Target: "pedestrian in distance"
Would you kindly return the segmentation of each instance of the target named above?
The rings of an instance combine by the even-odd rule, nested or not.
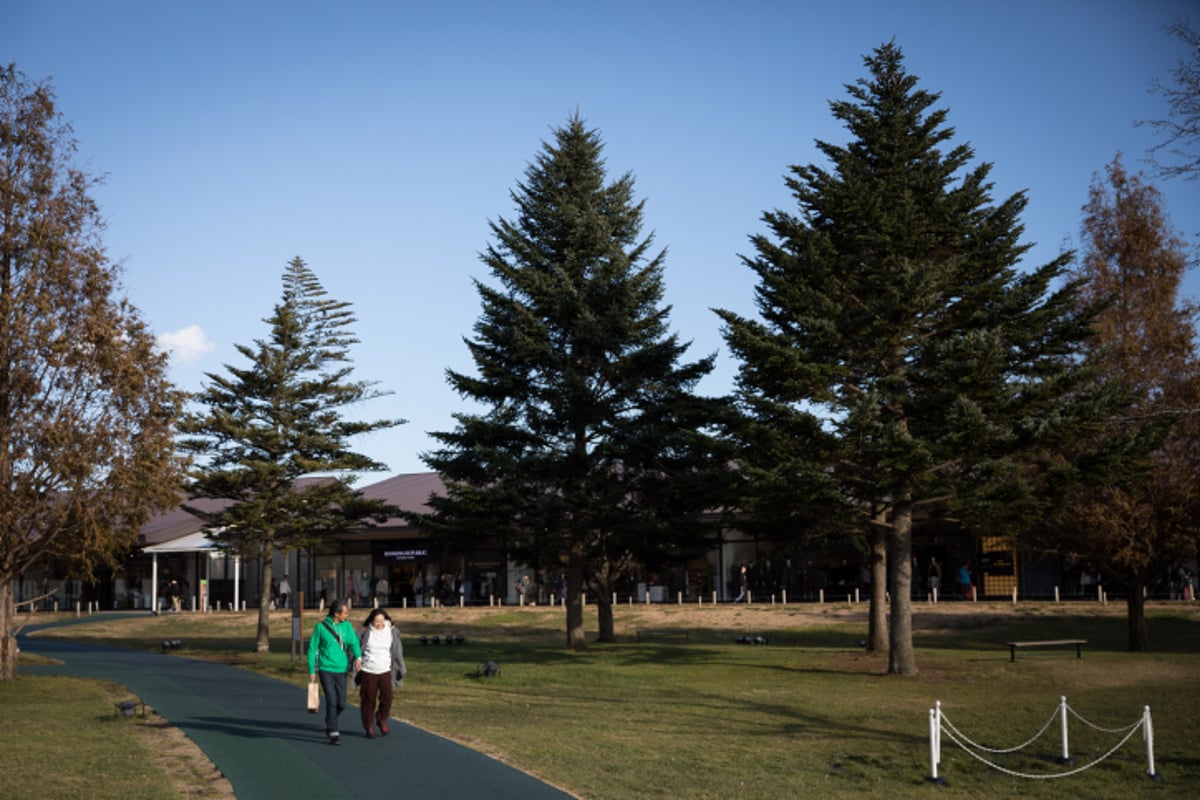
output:
[[[749,588],[748,569],[746,563],[741,563],[738,576],[739,586],[739,593],[733,602],[740,603],[744,601],[749,602],[748,597]]]
[[[389,733],[388,722],[393,701],[393,689],[402,687],[406,671],[400,632],[384,609],[375,607],[368,615],[358,634],[358,639],[362,655],[361,670],[356,673],[355,681],[359,686],[361,718],[363,727],[368,739],[374,739],[377,725],[379,734],[385,736]]]
[[[331,745],[340,745],[339,717],[347,705],[347,672],[361,668],[361,648],[352,624],[347,619],[349,611],[348,604],[343,600],[335,600],[330,606],[328,616],[315,626],[309,645],[308,661],[310,682],[315,682],[319,679],[326,706],[325,721],[326,734]]]
[[[973,592],[971,573],[971,563],[968,559],[959,566],[957,573],[957,581],[959,585],[961,595],[963,599],[973,599],[972,590]]]

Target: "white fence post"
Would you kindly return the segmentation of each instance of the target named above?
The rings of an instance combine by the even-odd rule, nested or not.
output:
[[[1144,737],[1147,743],[1148,775],[1152,778],[1158,778],[1155,768],[1154,756],[1153,727],[1149,705],[1144,707],[1143,730]]]
[[[941,714],[940,701],[935,701],[935,708],[930,710],[929,725],[931,774],[928,781],[938,784],[944,784],[943,779],[939,777],[938,773],[941,757],[941,749],[940,745],[941,735]]]
[[[936,715],[934,709],[929,709],[929,740],[930,754],[931,780],[936,782],[938,779],[938,763],[936,749]]]
[[[1061,696],[1060,701],[1061,730],[1062,752],[1059,761],[1060,764],[1069,764],[1073,763],[1069,753],[1068,724],[1068,718],[1067,705],[1065,696]]]

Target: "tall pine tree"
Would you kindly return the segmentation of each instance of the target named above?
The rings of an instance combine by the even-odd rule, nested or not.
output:
[[[458,413],[456,430],[433,434],[444,445],[424,457],[447,481],[447,496],[431,500],[436,513],[421,522],[464,547],[485,537],[501,537],[509,551],[567,574],[567,646],[584,647],[581,589],[585,580],[595,586],[600,604],[600,638],[612,639],[611,590],[630,558],[667,559],[700,545],[700,513],[720,498],[715,489],[727,470],[706,430],[720,405],[692,395],[696,383],[712,369],[712,357],[681,365],[687,346],[667,331],[669,308],[661,306],[663,253],[650,254],[651,236],[641,236],[643,203],[634,201],[632,177],[627,174],[607,184],[600,137],[575,116],[544,146],[515,192],[516,218],[490,224],[495,239],[482,256],[495,285],[477,284],[484,308],[468,344],[478,374],[447,373],[458,394],[485,407],[480,413]]]
[[[852,138],[846,146],[817,142],[832,167],[795,166],[786,181],[800,209],[795,215],[780,210],[763,214],[769,233],[752,236],[755,255],[744,260],[757,276],[756,302],[761,321],[720,310],[729,346],[740,360],[739,394],[758,425],[799,430],[815,440],[832,435],[823,448],[826,471],[847,507],[856,510],[864,530],[883,529],[891,602],[888,620],[889,673],[915,674],[910,597],[914,518],[961,499],[975,483],[1020,499],[1025,493],[1020,457],[1097,411],[1084,392],[1089,375],[1075,357],[1087,329],[1087,314],[1077,311],[1072,285],[1050,291],[1071,257],[1066,254],[1026,274],[1016,267],[1031,245],[1021,244],[1018,217],[1027,202],[1021,193],[993,205],[986,164],[970,169],[973,152],[967,144],[946,148],[954,133],[932,95],[904,70],[902,50],[891,42],[864,59],[870,76],[846,87],[851,99],[831,102],[832,114],[846,126]],[[812,458],[790,455],[758,468],[786,475],[813,472]]]
[[[357,341],[349,331],[354,319],[348,303],[329,298],[314,274],[298,256],[289,263],[282,278],[282,297],[270,317],[270,338],[236,348],[250,363],[245,367],[226,366],[228,375],[208,374],[208,385],[193,399],[202,408],[186,416],[182,426],[182,449],[198,457],[189,488],[191,497],[228,500],[229,504],[216,513],[188,507],[205,522],[210,538],[239,555],[260,560],[260,600],[256,647],[260,653],[269,650],[269,608],[265,592],[273,577],[273,550],[310,546],[326,536],[386,512],[379,502],[367,500],[352,488],[358,473],[385,470],[387,466],[350,449],[351,438],[404,423],[400,420],[359,421],[344,418],[342,410],[382,395],[371,383],[351,380],[350,346]]]

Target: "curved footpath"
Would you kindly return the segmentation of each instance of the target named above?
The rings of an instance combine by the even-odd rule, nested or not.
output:
[[[405,796],[446,799],[487,797],[496,800],[568,800],[571,796],[490,757],[396,720],[388,736],[367,740],[359,724],[357,706],[348,707],[343,716],[342,747],[329,747],[322,727],[323,712],[311,716],[304,709],[305,693],[299,687],[238,668],[205,661],[28,635],[44,628],[76,622],[70,621],[28,626],[18,637],[22,651],[62,661],[64,665],[20,667],[22,674],[63,674],[118,682],[189,736],[229,780],[238,800],[275,800],[282,797],[333,800],[360,798],[375,800]],[[398,693],[398,704],[404,703],[405,693]]]

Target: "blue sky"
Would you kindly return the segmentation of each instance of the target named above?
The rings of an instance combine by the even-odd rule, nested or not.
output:
[[[393,393],[360,409],[366,418],[405,417],[409,424],[357,441],[358,449],[388,464],[391,474],[426,470],[419,454],[434,446],[426,432],[453,428],[452,412],[466,408],[445,383],[444,369],[471,370],[465,344],[481,308],[471,279],[489,277],[477,257],[489,241],[488,221],[513,213],[509,195],[544,141],[577,110],[603,136],[610,176],[632,171],[657,245],[668,249],[665,278],[673,330],[693,343],[688,360],[716,351],[719,366],[700,388],[714,395],[729,391],[736,368],[723,346],[714,306],[752,315],[753,275],[740,261],[765,209],[795,209],[782,181],[789,165],[821,162],[813,140],[846,141],[827,107],[864,73],[862,55],[894,37],[924,88],[940,93],[957,137],[993,166],[994,199],[1027,190],[1026,239],[1037,243],[1027,262],[1038,265],[1076,244],[1089,182],[1120,151],[1135,170],[1155,134],[1134,121],[1165,117],[1166,104],[1148,88],[1188,53],[1161,26],[1197,12],[1188,0],[1085,0],[785,2],[571,2],[308,2],[0,0],[0,62],[14,62],[32,81],[51,77],[62,113],[74,126],[82,165],[108,179],[95,193],[109,224],[104,238],[111,258],[123,264],[125,291],[163,341],[174,343],[172,374],[183,389],[200,389],[205,373],[242,363],[233,346],[265,336],[285,264],[297,254],[305,259],[334,298],[351,302],[358,318],[355,375]],[[1200,232],[1200,182],[1158,182],[1175,226],[1193,247]],[[1192,273],[1186,293],[1200,296],[1200,280]]]

